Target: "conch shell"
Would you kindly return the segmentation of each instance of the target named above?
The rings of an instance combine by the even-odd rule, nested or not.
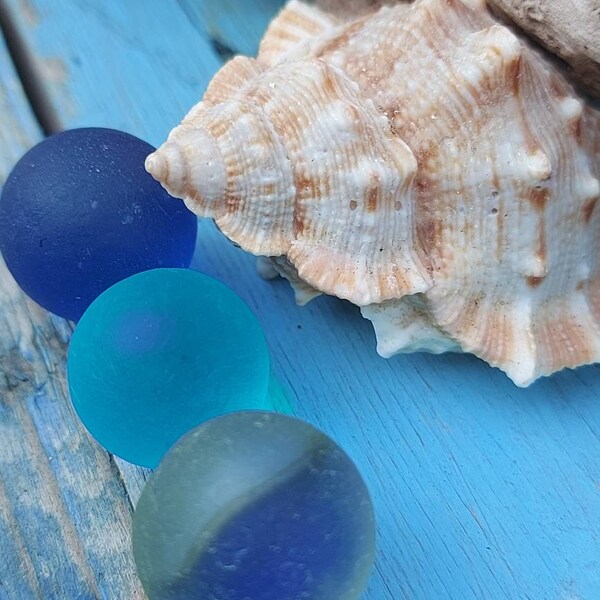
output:
[[[250,253],[270,258],[270,267],[292,281],[302,302],[322,292],[354,302],[374,324],[380,353],[386,357],[398,352],[460,350],[474,354],[504,371],[520,387],[558,370],[600,360],[600,135],[600,114],[582,101],[555,67],[489,14],[482,0],[419,0],[411,5],[397,4],[342,23],[326,13],[292,0],[268,29],[257,60],[237,56],[215,76],[202,102],[193,108],[160,149],[147,159],[147,170],[198,215],[213,218],[224,234]]]

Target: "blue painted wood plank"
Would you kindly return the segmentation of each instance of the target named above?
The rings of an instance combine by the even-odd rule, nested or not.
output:
[[[285,0],[253,0],[250,5],[247,0],[229,0],[197,2],[193,0],[178,0],[185,13],[202,37],[212,40],[217,50],[221,50],[221,54],[226,58],[231,52],[254,57],[258,51],[258,45],[268,22],[285,4]]]
[[[594,366],[560,374],[524,390],[517,389],[499,372],[470,356],[399,356],[387,361],[376,356],[372,328],[350,304],[324,297],[300,309],[284,281],[264,282],[255,274],[253,258],[230,245],[209,222],[202,222],[194,267],[225,281],[249,303],[264,326],[272,352],[274,373],[288,387],[295,412],[333,435],[358,463],[374,495],[379,533],[377,565],[364,600],[434,599],[471,600],[593,599],[600,597],[600,408],[596,390],[600,388],[600,368]],[[198,97],[218,62],[206,31],[236,49],[234,32],[244,30],[222,4],[205,0],[212,14],[210,27],[193,26],[181,5],[147,2],[139,13],[130,3],[105,3],[101,10],[85,2],[30,0],[38,22],[27,21],[20,2],[11,4],[37,60],[49,93],[64,125],[111,123],[157,143]],[[145,475],[123,466],[130,494],[135,500]],[[134,28],[137,59],[130,65],[124,40]],[[63,65],[61,81],[44,67],[50,60]],[[161,65],[154,68],[156,53],[161,52]],[[154,23],[154,7],[161,21]]]
[[[202,96],[210,79],[220,62],[211,44],[198,35],[181,9],[168,2],[121,2],[99,3],[91,0],[46,2],[8,2],[18,29],[32,45],[37,76],[47,83],[48,101],[63,127],[101,126],[112,127],[136,134],[153,144],[157,144],[167,135],[174,114],[181,116]],[[146,80],[161,86],[148,97]]]
[[[4,41],[0,35],[0,152],[0,182],[3,182],[14,164],[26,149],[30,147],[32,143],[40,138],[40,132],[28,102],[26,101],[21,84],[15,72]]]

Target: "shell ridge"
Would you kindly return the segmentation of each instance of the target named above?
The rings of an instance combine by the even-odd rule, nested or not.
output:
[[[243,94],[245,85],[253,80],[264,72],[264,67],[255,59],[244,56],[236,56],[226,63],[217,73],[211,81],[205,93],[203,100],[206,106],[214,106],[229,100],[238,95]]]
[[[292,51],[304,41],[326,33],[338,25],[338,21],[330,15],[313,6],[309,6],[298,0],[290,0],[270,24],[260,44],[258,56],[258,60],[266,65],[273,66],[284,60],[287,54]]]
[[[536,375],[529,383],[539,376],[548,375],[564,368],[572,368],[582,365],[594,363],[600,361],[600,330],[598,319],[582,291],[572,297],[555,302],[551,309],[534,321],[533,330],[537,340],[538,352],[537,360],[538,364]]]
[[[234,240],[245,250],[257,255],[276,256],[287,253],[291,240],[289,232],[293,217],[293,201],[294,193],[292,167],[284,145],[262,109],[248,98],[238,104],[252,121],[252,129],[246,128],[246,133],[252,130],[255,136],[252,140],[247,137],[242,149],[238,144],[239,135],[230,135],[229,146],[228,183],[226,194],[228,201],[227,210],[212,216],[225,235]],[[242,151],[246,168],[240,169],[239,158]]]
[[[526,299],[503,300],[494,289],[487,294],[482,294],[478,296],[462,297],[457,290],[452,296],[444,296],[442,302],[432,299],[432,295],[427,295],[429,306],[437,326],[449,337],[456,340],[464,351],[475,355],[505,372],[517,386],[525,387],[540,376],[536,348],[536,338],[532,332],[532,312],[531,303]]]
[[[293,231],[290,233],[287,247],[282,252],[276,252],[264,253],[268,256],[273,259],[274,266],[282,277],[287,278],[291,285],[298,287],[298,293],[302,294],[304,287],[300,282],[301,281],[294,266],[290,262],[286,260],[285,268],[280,265],[284,264],[278,259],[287,253],[292,242],[296,235],[298,223],[301,219],[300,209],[294,193],[294,198],[291,204],[292,208],[291,221],[293,225]],[[268,102],[270,94],[264,94],[265,86],[269,87],[272,79],[276,79],[279,72],[276,65],[271,71],[270,76],[263,81],[255,85],[253,89],[249,90],[247,98],[257,110],[261,112],[264,122],[272,131],[275,136],[282,140],[282,130],[277,128],[273,121],[269,112],[266,108],[266,102]],[[296,170],[288,148],[282,142],[281,149],[292,174],[293,182],[297,181]]]
[[[411,291],[421,291],[429,287],[428,277],[416,258],[398,255],[398,261],[389,261],[398,251],[392,240],[382,237],[392,223],[405,232],[399,237],[409,249],[411,202],[400,198],[409,194],[416,163],[411,151],[403,141],[392,136],[386,119],[378,114],[370,100],[358,96],[359,90],[342,72],[318,58],[308,58],[277,65],[247,96],[260,105],[282,139],[294,173],[296,192],[293,241],[287,255],[302,279],[317,289],[364,304]],[[348,254],[350,247],[359,241],[365,260],[357,261]],[[288,82],[290,72],[299,73],[292,84]],[[273,89],[279,89],[278,102],[269,91]],[[362,239],[355,237],[361,227],[364,231]],[[382,214],[389,214],[392,220],[381,219]],[[337,265],[336,269],[326,269],[326,264]],[[378,139],[384,131],[387,137]]]

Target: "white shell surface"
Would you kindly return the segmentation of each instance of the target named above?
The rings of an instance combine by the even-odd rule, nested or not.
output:
[[[236,58],[217,75],[202,103],[173,131],[167,143],[148,159],[148,169],[196,213],[214,218],[224,233],[247,250],[273,259],[276,270],[312,296],[322,292],[351,300],[374,322],[381,354],[405,351],[463,349],[502,369],[520,386],[560,369],[600,360],[599,217],[595,209],[600,191],[600,116],[585,104],[555,69],[504,26],[496,23],[479,0],[420,0],[411,5],[398,5],[343,23],[293,0],[268,31],[258,59]]]

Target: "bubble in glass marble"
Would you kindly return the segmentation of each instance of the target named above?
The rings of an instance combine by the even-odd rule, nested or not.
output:
[[[94,301],[79,321],[70,344],[67,364],[69,389],[75,410],[93,437],[109,451],[130,462],[154,468],[168,449],[185,433],[205,420],[225,413],[242,409],[273,409],[271,397],[268,393],[270,372],[267,346],[260,324],[245,303],[228,287],[212,278],[192,270],[178,269],[157,269],[137,274],[112,286]]]
[[[151,145],[127,133],[105,128],[84,128],[61,132],[46,139],[27,152],[10,173],[0,197],[0,248],[10,271],[23,290],[38,303],[52,312],[69,319],[78,320],[89,304],[112,284],[138,272],[159,267],[188,267],[193,257],[198,220],[181,202],[174,199],[144,170],[145,157],[155,149]]]
[[[374,559],[375,525],[372,503],[366,486],[356,466],[334,441],[307,423],[289,416],[262,411],[241,411],[213,419],[190,432],[169,451],[145,487],[136,508],[133,524],[133,549],[138,573],[150,600],[185,600],[214,598],[220,600],[358,600],[365,588]]]

